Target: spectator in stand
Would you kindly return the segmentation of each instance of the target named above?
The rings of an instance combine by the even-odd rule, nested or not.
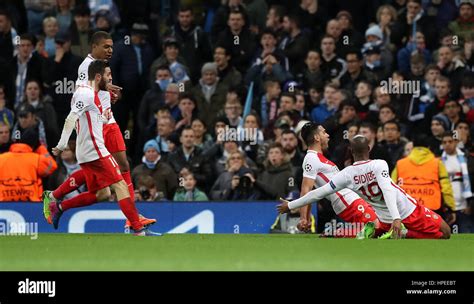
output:
[[[389,104],[387,105],[381,106],[380,109],[378,117],[378,122],[382,124],[384,124],[389,121],[392,121],[397,119],[397,116],[395,111],[393,107]],[[403,131],[403,125],[401,124],[399,124],[401,129],[399,130],[402,131]]]
[[[0,121],[0,154],[4,153],[9,151],[11,144],[11,137],[10,130],[9,126],[4,123],[5,122]]]
[[[143,150],[143,156],[141,160],[141,163],[132,170],[132,179],[137,189],[141,189],[138,187],[139,179],[148,176],[152,178],[156,187],[156,199],[166,199],[171,200],[178,186],[178,178],[172,167],[166,162],[162,160],[160,148],[156,140],[150,140],[145,143]]]
[[[168,115],[157,119],[157,132],[156,141],[159,147],[159,150],[162,156],[167,157],[169,152],[168,142],[172,135],[175,129],[175,120],[170,116],[168,111]]]
[[[256,112],[253,111],[245,117],[244,120],[243,128],[239,127],[238,129],[239,133],[244,140],[242,140],[240,145],[242,149],[246,154],[252,161],[256,161],[258,152],[259,146],[263,144],[264,140],[264,136],[261,128],[261,124],[260,119]],[[243,136],[247,133],[247,137]]]
[[[73,16],[72,12],[73,4],[74,1],[70,0],[57,0],[57,2],[55,10],[55,16],[57,20],[60,34],[61,33],[67,33],[70,27],[73,20]]]
[[[260,101],[257,105],[253,107],[259,113],[262,120],[262,128],[266,128],[273,123],[276,119],[278,108],[278,99],[281,93],[281,89],[279,81],[269,79],[271,80],[264,81],[264,86],[265,94],[261,97]]]
[[[41,145],[47,147],[47,141],[45,128],[44,123],[41,119],[37,117],[35,113],[35,109],[31,104],[26,103],[19,107],[16,113],[18,118],[12,130],[12,141],[20,140],[20,136],[25,129],[34,128],[38,137],[38,139]]]
[[[209,200],[207,196],[203,191],[199,190],[196,186],[197,182],[193,174],[190,173],[183,177],[183,184],[182,188],[177,191],[173,197],[173,201],[184,201],[188,202],[203,201],[207,201]]]
[[[427,12],[423,10],[422,4],[422,0],[406,0],[406,10],[399,17],[396,23],[396,27],[400,30],[392,34],[392,38],[397,47],[401,47],[403,41],[407,39],[412,32],[414,25],[412,24],[416,23],[416,29],[422,31],[426,39],[428,49],[433,50],[436,46],[437,40],[437,35],[436,18],[427,14]]]
[[[340,110],[333,116],[328,118],[323,124],[326,131],[330,136],[331,140],[329,144],[328,151],[329,154],[332,154],[339,145],[347,138],[346,134],[350,124],[358,121],[355,103],[348,99],[344,99],[339,108]],[[357,128],[354,135],[357,134],[358,126],[356,126]]]
[[[245,25],[247,27],[249,26],[247,12],[242,3],[242,0],[230,0],[225,4],[221,5],[216,12],[213,20],[213,24],[211,30],[211,40],[214,44],[218,40],[219,34],[225,30],[228,26],[229,16],[232,11],[239,11],[243,13]]]
[[[212,147],[214,142],[212,136],[208,133],[207,132],[207,127],[203,120],[202,120],[198,118],[194,118],[192,121],[191,126],[194,132],[195,136],[195,140],[194,144],[198,147],[203,150],[203,154],[207,151]]]
[[[73,85],[76,81],[78,68],[82,61],[82,59],[71,52],[71,39],[69,34],[61,32],[56,35],[55,42],[55,56],[47,60],[47,72],[45,77],[45,81],[49,89],[47,92],[53,99],[53,106],[57,115],[57,127],[62,128],[64,122],[70,111],[70,101],[74,92],[74,87]]]
[[[387,49],[383,42],[383,35],[382,31],[378,25],[373,25],[366,30],[365,34],[366,42],[363,46],[362,53],[364,53],[364,50],[369,50],[373,49],[375,53],[376,52],[380,52],[380,57],[376,60],[380,60],[380,66],[377,67],[383,71],[383,75],[388,75],[392,70],[394,59],[394,55],[391,50]]]
[[[323,78],[327,81],[332,81],[336,80],[339,85],[340,82],[340,78],[346,73],[347,69],[347,63],[343,59],[338,57],[336,53],[336,39],[332,36],[326,35],[322,38],[320,47],[322,52],[321,65],[321,69],[323,74]]]
[[[292,168],[293,174],[296,178],[295,181],[298,188],[300,188],[302,180],[302,173],[303,175],[302,166],[304,157],[303,153],[299,150],[298,143],[298,138],[296,134],[293,130],[286,130],[282,132],[281,139],[281,144],[285,152],[288,156],[290,160]]]
[[[295,190],[297,186],[296,181],[288,155],[285,152],[281,144],[277,143],[270,146],[265,163],[265,170],[259,175],[257,179],[251,177],[250,179],[252,183],[262,194],[261,199],[274,200],[278,199],[281,197],[285,197],[291,192]]]
[[[232,56],[231,53],[227,47],[222,45],[220,45],[215,47],[214,52],[214,62],[216,63],[218,70],[218,74],[219,82],[225,85],[230,88],[236,88],[241,84],[242,80],[242,74],[231,64],[231,60]]]
[[[208,125],[212,125],[219,112],[224,106],[226,99],[226,95],[228,88],[226,85],[219,81],[218,74],[218,68],[216,64],[212,62],[210,62],[203,65],[201,69],[201,77],[198,84],[192,89],[192,93],[196,100],[200,119],[201,119]]]
[[[426,133],[429,128],[428,126],[431,122],[432,117],[439,113],[443,110],[445,104],[450,98],[451,87],[451,83],[449,79],[443,76],[439,76],[435,82],[435,97],[434,101],[427,106],[424,115],[424,124],[423,131]]]
[[[390,156],[385,148],[381,144],[377,142],[376,134],[377,130],[375,125],[369,122],[364,121],[360,124],[358,132],[360,134],[367,138],[369,142],[369,146],[371,147],[370,154],[370,159],[382,159],[389,163],[390,163]],[[390,172],[394,168],[389,168]]]
[[[395,36],[400,34],[396,32],[399,30],[396,26],[397,17],[398,17],[397,13],[394,7],[388,4],[379,7],[376,14],[376,18],[378,23],[378,25],[381,30],[383,35],[383,39],[382,39],[384,47],[390,50],[396,49],[392,42],[392,32]]]
[[[42,27],[42,21],[49,13],[53,11],[56,1],[54,0],[46,0],[42,1],[32,0],[25,0],[25,6],[27,11],[28,23],[28,33],[35,35],[40,34]]]
[[[42,86],[45,72],[44,65],[44,59],[34,51],[35,39],[31,34],[22,34],[20,37],[20,44],[18,48],[18,53],[10,63],[8,73],[11,75],[6,86],[7,90],[7,100],[15,102],[11,107],[16,109],[23,99],[26,86],[28,80],[33,79],[37,80]]]
[[[445,104],[443,110],[443,114],[448,118],[449,122],[448,128],[447,131],[450,130],[454,130],[455,125],[460,121],[463,119],[462,107],[461,106],[456,100],[448,100]]]
[[[0,122],[1,122],[6,125],[10,130],[13,126],[15,116],[13,111],[10,109],[6,107],[7,102],[5,97],[5,88],[4,86],[0,84]]]
[[[243,111],[241,102],[240,101],[240,97],[234,92],[228,92],[226,98],[224,109],[225,116],[229,122],[229,126],[235,128],[237,128],[240,124],[243,118],[242,117],[242,111]]]
[[[162,196],[162,193],[158,192],[157,186],[155,181],[152,176],[144,175],[138,178],[135,189],[135,200],[138,201],[154,202],[166,199]]]
[[[210,165],[199,147],[195,146],[194,141],[195,141],[194,132],[191,127],[184,127],[181,133],[180,138],[181,146],[176,151],[169,155],[167,161],[173,168],[176,174],[184,175],[186,171],[192,172],[197,179],[199,187],[207,192],[209,189],[209,184],[206,182],[211,179],[213,175],[211,169]]]
[[[165,94],[164,102],[165,106],[169,111],[174,120],[176,121],[180,118],[179,101],[179,87],[178,85],[174,83],[170,83],[167,87]]]
[[[468,158],[464,152],[457,148],[458,140],[453,132],[450,131],[443,134],[442,139],[443,152],[441,156],[441,159],[445,166],[452,186],[455,203],[456,217],[456,221],[453,226],[456,225],[458,233],[474,233],[474,222],[471,216],[474,199],[471,189],[471,185],[470,174],[472,177],[472,172],[469,172],[467,162],[468,164]]]
[[[345,57],[347,64],[347,70],[345,74],[341,77],[340,82],[341,88],[345,89],[351,92],[355,92],[357,83],[361,81],[366,81],[374,85],[376,84],[376,76],[372,72],[368,72],[364,67],[363,58],[361,52],[355,49],[347,50]]]
[[[356,105],[356,111],[358,116],[360,120],[365,120],[369,112],[370,106],[374,105],[373,104],[372,93],[372,85],[369,81],[362,80],[357,83],[355,92],[356,100],[355,107]]]
[[[138,126],[141,131],[142,132],[150,128],[150,126],[154,125],[155,120],[154,117],[155,113],[161,108],[165,106],[164,97],[165,99],[165,93],[168,86],[173,81],[171,73],[168,66],[164,65],[158,67],[155,74],[155,80],[152,85],[151,88],[146,91],[140,103],[140,107],[138,113],[138,118],[137,120]]]
[[[56,35],[59,31],[59,26],[56,18],[54,17],[48,17],[43,20],[43,31],[45,35],[45,50],[49,58],[55,56],[56,46],[55,41],[55,37]]]
[[[284,51],[284,55],[288,58],[289,63],[290,71],[292,75],[298,75],[297,71],[303,70],[304,66],[304,59],[310,47],[310,43],[307,37],[301,30],[300,24],[301,20],[295,15],[285,15],[283,25],[286,35],[280,43],[279,48]]]
[[[360,49],[364,42],[364,38],[362,34],[353,27],[352,20],[352,15],[347,11],[341,11],[337,14],[336,18],[341,28],[341,33],[338,45],[338,49],[342,47],[338,52],[342,57],[345,57],[347,53],[346,51],[352,48]]]
[[[82,58],[85,58],[88,54],[90,50],[90,45],[93,32],[92,25],[90,21],[91,12],[87,5],[79,5],[74,8],[73,12],[74,18],[74,23],[71,24],[70,32],[71,36],[71,50],[73,54]]]
[[[52,104],[51,97],[47,96],[43,96],[41,88],[39,82],[35,80],[29,80],[26,85],[25,91],[25,95],[23,101],[18,108],[20,108],[24,105],[31,105],[34,109],[35,116],[39,118],[43,122],[46,134],[46,139],[51,145],[59,141],[59,131],[57,119],[55,110]]]
[[[442,114],[438,114],[433,117],[431,124],[431,133],[427,140],[427,146],[433,153],[437,157],[441,156],[442,150],[442,145],[441,147],[442,142],[443,134],[449,130],[449,121],[446,116]]]
[[[8,62],[13,58],[15,48],[13,47],[17,44],[15,42],[15,38],[17,35],[16,30],[12,26],[11,17],[7,10],[0,10],[0,63],[4,64]]]
[[[389,66],[385,66],[382,60],[381,53],[382,55],[381,45],[379,44],[366,43],[362,49],[362,53],[364,56],[365,66],[364,64],[364,69],[369,72],[375,75],[375,79],[376,83],[386,79],[389,74],[390,68]]]
[[[461,85],[461,92],[462,98],[460,99],[460,103],[462,106],[464,115],[466,116],[466,120],[471,123],[474,123],[474,73],[467,73],[463,79]]]
[[[381,143],[390,156],[390,160],[388,164],[390,168],[394,168],[397,161],[403,157],[404,149],[406,142],[407,141],[401,138],[400,125],[397,121],[392,120],[384,123],[383,126],[383,135],[384,139]]]
[[[450,81],[453,97],[458,98],[459,96],[459,91],[461,84],[462,79],[465,73],[465,63],[457,56],[456,56],[451,48],[446,46],[441,46],[438,51],[438,58],[437,65],[440,69],[443,76],[447,77]]]
[[[335,85],[330,83],[324,86],[324,99],[320,103],[320,105],[316,107],[312,110],[311,115],[312,121],[317,124],[321,124],[329,117],[338,111],[340,103],[343,101],[339,98],[338,91],[338,87]]]
[[[240,10],[231,10],[228,19],[228,27],[223,31],[219,33],[216,45],[222,45],[229,49],[232,57],[231,60],[232,65],[242,74],[246,73],[256,49],[256,42],[254,36],[246,26],[245,14]]]
[[[180,7],[176,24],[171,27],[170,31],[166,35],[175,39],[180,46],[180,53],[183,58],[186,58],[186,61],[189,65],[191,80],[195,83],[199,79],[201,71],[200,69],[202,65],[212,59],[212,53],[209,39],[206,32],[198,25],[194,24],[194,17],[192,7],[184,5]]]
[[[265,24],[267,29],[269,29],[273,32],[274,32],[277,38],[277,43],[280,43],[283,38],[285,35],[283,23],[283,21],[285,14],[285,9],[283,6],[279,5],[272,5],[269,9],[267,15]]]
[[[305,64],[305,68],[299,73],[295,75],[296,80],[300,83],[308,90],[312,87],[321,83],[323,83],[323,76],[321,68],[321,53],[317,50],[309,50],[306,55]]]
[[[196,102],[192,94],[182,93],[179,98],[179,102],[178,106],[180,115],[179,116],[175,127],[175,131],[179,134],[183,127],[190,127],[193,119],[196,118]]]
[[[157,68],[164,66],[168,66],[172,76],[172,81],[176,83],[180,82],[184,83],[190,80],[189,75],[189,70],[186,64],[188,63],[185,60],[180,54],[180,44],[173,38],[167,38],[163,44],[163,52],[161,56],[153,61],[150,68],[150,82],[153,83],[156,79]]]
[[[50,155],[45,147],[38,142],[38,134],[34,128],[28,128],[21,131],[20,139],[11,145],[9,151],[0,155],[0,201],[31,201],[36,202],[41,201],[41,195],[43,191],[43,186],[41,178],[49,176],[57,169],[57,165],[53,157]]]
[[[243,153],[239,151],[236,151],[228,156],[226,164],[226,171],[220,174],[211,189],[210,194],[210,198],[213,200],[231,200],[254,199],[258,199],[258,195],[253,186],[250,182],[254,177],[252,170],[248,167]]]
[[[154,59],[154,52],[151,45],[147,41],[149,30],[147,25],[142,23],[134,23],[131,30],[131,36],[116,44],[110,65],[112,71],[114,84],[122,87],[120,102],[113,103],[112,108],[116,120],[122,131],[127,130],[129,120],[131,116],[135,126],[137,121],[140,102],[148,87],[149,67]],[[133,132],[132,139],[136,138],[138,134],[138,128],[134,128]],[[124,40],[129,38],[129,41]]]
[[[398,69],[403,73],[407,74],[410,72],[411,60],[412,57],[415,52],[421,55],[424,60],[423,64],[424,63],[429,63],[433,60],[430,51],[426,47],[426,41],[423,32],[417,30],[416,35],[414,40],[411,34],[409,37],[410,39],[404,48],[399,50],[397,54],[398,62]]]
[[[379,86],[377,87],[376,87],[373,94],[373,98],[374,102],[369,106],[369,111],[367,115],[365,120],[374,124],[377,124],[379,120],[379,116],[381,107],[387,105],[391,105],[390,95],[383,87]]]
[[[283,83],[293,76],[288,72],[289,66],[288,60],[280,49],[276,49],[276,37],[273,32],[266,30],[262,33],[261,42],[262,48],[257,51],[253,61],[252,66],[248,71],[245,77],[245,82],[249,85],[251,81],[255,83],[257,95],[260,95],[264,91],[263,84],[267,79],[273,79],[278,80],[279,83]]]
[[[454,131],[457,136],[458,142],[458,148],[459,148],[465,152],[468,153],[470,152],[473,145],[473,143],[471,137],[471,125],[466,121],[459,121],[456,125]]]
[[[474,30],[474,3],[470,0],[461,0],[459,6],[459,17],[455,20],[449,23],[449,28],[454,34],[460,38],[466,39]]]

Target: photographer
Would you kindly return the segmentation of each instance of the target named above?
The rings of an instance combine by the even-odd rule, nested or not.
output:
[[[257,191],[253,187],[253,183],[250,181],[255,180],[251,169],[249,169],[242,152],[238,151],[231,153],[227,159],[226,166],[227,171],[221,173],[211,189],[211,199],[216,200],[232,200],[255,199],[259,196]]]
[[[162,194],[159,193],[156,186],[154,179],[150,176],[141,176],[138,181],[136,191],[135,189],[135,194],[136,200],[141,201],[158,201],[162,199],[163,199]]]

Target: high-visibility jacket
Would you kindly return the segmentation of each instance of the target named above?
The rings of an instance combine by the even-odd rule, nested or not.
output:
[[[57,169],[57,164],[52,156],[48,152],[44,146],[40,146],[34,153],[30,146],[22,143],[11,144],[9,152],[0,155],[0,201],[40,201],[43,190],[41,177],[45,177],[49,175]]]
[[[454,207],[454,199],[451,186],[449,182],[447,172],[442,162],[437,158],[426,148],[416,147],[408,156],[398,161],[391,178],[403,189],[419,203],[432,210],[436,210],[440,209],[443,201],[449,207]]]

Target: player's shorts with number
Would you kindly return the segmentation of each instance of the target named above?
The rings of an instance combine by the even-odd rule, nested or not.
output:
[[[117,123],[113,123],[109,124],[104,124],[103,129],[103,133],[105,146],[110,153],[114,153],[124,151],[126,151],[126,146],[120,128]]]
[[[107,156],[94,161],[80,164],[81,168],[85,175],[87,187],[90,192],[94,193],[101,189],[105,188],[122,180],[122,178],[119,167],[114,158],[110,155]]]
[[[377,219],[375,212],[372,207],[367,202],[360,198],[352,202],[352,204],[348,206],[345,210],[337,215],[346,222],[351,223],[363,223],[372,222]]]
[[[419,204],[418,203],[415,209],[407,218],[405,218],[402,222],[408,230],[423,233],[428,235],[432,235],[432,238],[441,238],[443,234],[440,230],[442,220],[441,216],[429,209]],[[380,222],[380,229],[384,231],[389,231],[391,227],[391,223],[384,223]]]

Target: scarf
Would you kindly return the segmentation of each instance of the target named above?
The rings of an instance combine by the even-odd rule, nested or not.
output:
[[[468,198],[472,197],[471,187],[470,184],[470,180],[467,165],[465,154],[458,148],[456,148],[456,153],[457,159],[461,167],[462,177],[462,191],[463,197],[467,199]],[[444,164],[447,160],[447,155],[445,151],[443,151],[441,158]]]
[[[207,102],[210,103],[212,95],[215,93],[217,87],[218,79],[217,80],[214,85],[207,85],[203,83],[202,79],[199,81],[201,85],[201,90]]]
[[[142,157],[142,162],[147,168],[152,170],[155,169],[155,168],[157,164],[161,158],[161,154],[157,159],[157,160],[153,162],[147,161],[145,156]]]

